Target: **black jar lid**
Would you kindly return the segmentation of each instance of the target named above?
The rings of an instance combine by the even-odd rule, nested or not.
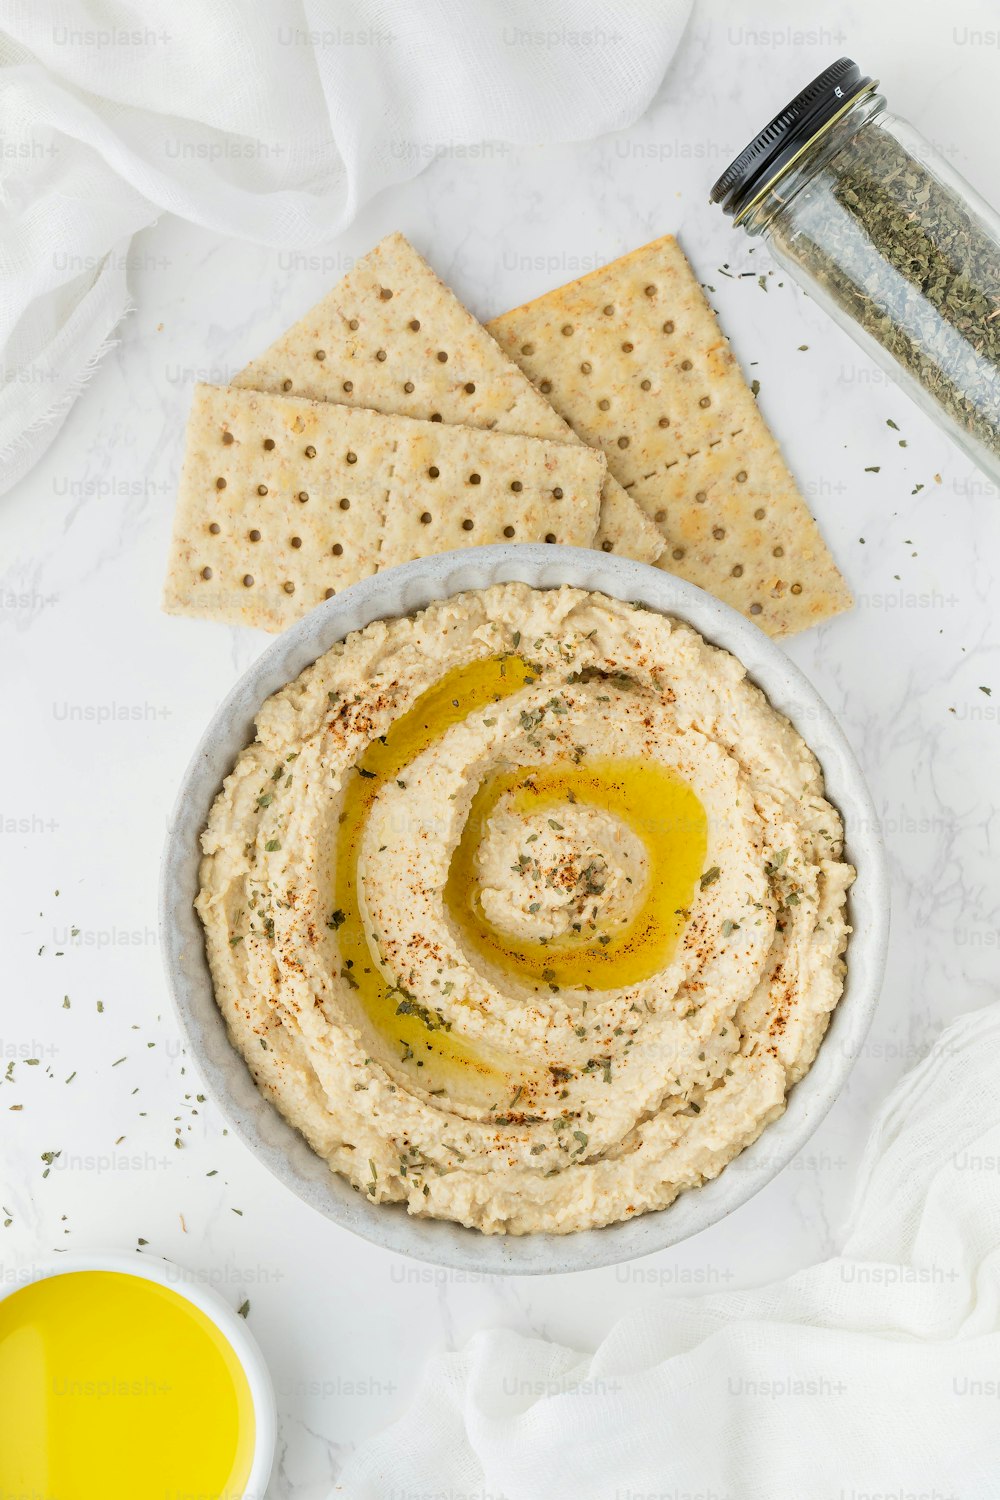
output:
[[[816,133],[853,98],[872,85],[872,79],[861,75],[858,65],[851,59],[843,57],[823,71],[765,126],[724,171],[711,190],[711,201],[721,204],[726,214],[737,215],[766,183],[775,176]]]

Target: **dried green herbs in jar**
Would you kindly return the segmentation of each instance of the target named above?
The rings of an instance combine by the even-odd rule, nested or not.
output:
[[[841,59],[804,90],[732,164],[714,186],[713,195],[752,234],[765,233],[776,258],[995,480],[1000,483],[1000,219],[909,125],[886,112],[884,99],[849,59]]]

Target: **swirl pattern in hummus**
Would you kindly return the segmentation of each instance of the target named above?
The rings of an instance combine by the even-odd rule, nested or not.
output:
[[[607,1224],[667,1205],[683,1190],[713,1177],[783,1110],[788,1090],[810,1067],[843,984],[849,866],[842,858],[842,829],[810,750],[733,659],[683,624],[595,593],[509,584],[454,597],[406,619],[375,623],[336,646],[262,707],[255,742],[244,751],[215,803],[205,835],[199,904],[218,1003],[259,1087],[332,1166],[369,1197],[495,1233],[568,1232]]]

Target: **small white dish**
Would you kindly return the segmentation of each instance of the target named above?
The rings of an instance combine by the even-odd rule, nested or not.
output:
[[[230,1345],[246,1377],[251,1395],[255,1425],[253,1460],[242,1500],[262,1500],[271,1474],[277,1433],[276,1399],[270,1374],[261,1352],[246,1323],[214,1290],[199,1283],[197,1274],[167,1260],[130,1252],[99,1252],[66,1254],[55,1260],[22,1266],[0,1290],[0,1303],[32,1283],[74,1273],[111,1272],[138,1278],[166,1287],[198,1308],[216,1327]]]
[[[754,624],[706,592],[651,566],[582,548],[525,544],[476,547],[420,559],[366,579],[319,607],[275,640],[238,682],[213,716],[184,776],[173,813],[163,860],[160,897],[161,944],[169,984],[185,1040],[226,1120],[265,1166],[295,1193],[333,1221],[386,1248],[451,1268],[500,1273],[557,1273],[618,1263],[671,1246],[724,1217],[776,1176],[808,1139],[837,1098],[865,1038],[878,997],[888,940],[888,887],[878,818],[851,749],[831,712],[799,669]],[[858,872],[849,896],[850,936],[845,989],[814,1065],[789,1094],[787,1110],[715,1180],[683,1194],[668,1208],[633,1220],[571,1235],[488,1236],[447,1221],[411,1217],[401,1205],[373,1204],[336,1175],[258,1091],[241,1056],[232,1047],[215,1000],[195,903],[201,838],[210,807],[242,748],[253,739],[255,718],[264,701],[344,636],[380,618],[396,617],[461,592],[511,580],[546,589],[566,585],[598,591],[677,617],[740,659],[776,709],[785,714],[821,761],[829,797],[845,819],[846,855]]]

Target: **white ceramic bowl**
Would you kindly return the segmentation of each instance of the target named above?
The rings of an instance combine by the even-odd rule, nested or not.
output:
[[[164,856],[161,885],[161,939],[168,979],[186,1042],[226,1119],[264,1165],[292,1191],[335,1222],[386,1248],[452,1268],[501,1273],[552,1273],[606,1266],[668,1247],[724,1217],[772,1179],[805,1143],[836,1099],[865,1037],[879,993],[888,935],[888,890],[878,821],[859,768],[838,724],[803,674],[757,626],[703,591],[651,566],[577,547],[521,544],[464,549],[407,563],[353,586],[316,609],[278,638],[245,674],[215,713],[182,780]],[[257,1090],[242,1058],[231,1046],[214,995],[194,900],[198,889],[199,839],[213,801],[239,753],[253,739],[255,718],[263,702],[335,643],[375,619],[399,616],[463,591],[509,580],[547,589],[565,584],[595,590],[678,617],[739,658],[774,706],[791,720],[822,764],[828,796],[844,816],[847,856],[858,871],[849,899],[850,938],[845,989],[812,1069],[790,1092],[786,1112],[712,1182],[682,1194],[670,1207],[631,1221],[566,1236],[486,1236],[453,1223],[410,1217],[401,1205],[372,1204],[332,1171]]]
[[[245,1321],[213,1290],[201,1282],[196,1274],[170,1261],[133,1253],[96,1251],[92,1253],[71,1253],[51,1262],[23,1266],[0,1291],[0,1301],[35,1282],[53,1277],[82,1272],[113,1272],[149,1281],[168,1288],[189,1301],[211,1320],[231,1346],[247,1378],[255,1417],[255,1437],[252,1465],[243,1494],[244,1500],[262,1500],[272,1471],[277,1429],[275,1392],[264,1358]]]

